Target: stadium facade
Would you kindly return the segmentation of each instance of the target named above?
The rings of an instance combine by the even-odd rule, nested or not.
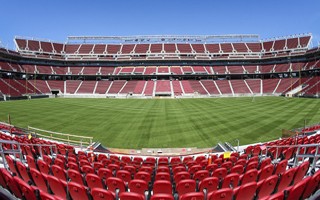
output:
[[[320,80],[319,73],[320,64],[319,59],[320,52],[319,47],[311,48],[312,34],[304,34],[261,40],[258,35],[217,35],[183,36],[166,35],[142,36],[106,36],[102,37],[80,36],[70,36],[65,43],[22,37],[15,37],[16,50],[1,49],[0,58],[0,95],[9,98],[13,98],[38,94],[56,94],[67,97],[88,97],[149,98],[159,96],[164,96],[173,98],[194,97],[251,96],[277,95],[318,97]]]

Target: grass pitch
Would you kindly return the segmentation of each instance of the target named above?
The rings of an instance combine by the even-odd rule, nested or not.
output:
[[[303,127],[306,119],[307,124],[313,124],[320,121],[320,99],[304,99],[300,98],[289,99],[282,97],[262,97],[244,98],[217,98],[195,99],[65,99],[61,98],[53,99],[22,100],[18,101],[0,102],[0,120],[7,121],[7,115],[10,113],[12,123],[17,126],[24,127],[31,126],[47,130],[94,137],[94,141],[99,141],[107,147],[128,148],[161,147],[165,148],[174,147],[212,147],[219,141],[235,143],[235,139],[239,139],[241,144],[245,144],[276,139],[281,136],[281,130]]]

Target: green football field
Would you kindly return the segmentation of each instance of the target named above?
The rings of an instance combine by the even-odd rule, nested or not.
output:
[[[53,131],[94,137],[94,141],[100,141],[105,147],[126,148],[163,147],[211,147],[218,143],[227,141],[234,144],[236,139],[240,139],[240,144],[245,144],[276,139],[281,136],[281,130],[303,127],[306,120],[307,125],[316,123],[320,121],[320,100],[299,98],[289,99],[282,97],[260,97],[250,98],[214,98],[192,99],[69,99],[65,98],[49,99],[24,100],[4,102],[0,102],[0,121],[7,121],[7,117],[10,112],[12,123],[17,126],[24,127],[30,126]]]

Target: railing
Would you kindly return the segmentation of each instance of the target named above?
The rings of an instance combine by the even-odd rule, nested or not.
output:
[[[28,126],[28,130],[36,137],[40,137],[53,140],[60,141],[69,144],[80,145],[81,149],[85,144],[87,146],[92,144],[93,140],[93,137],[81,136],[77,135],[67,134],[56,132],[44,130]]]
[[[285,148],[296,148],[296,151],[292,153],[295,154],[293,162],[293,166],[297,166],[299,161],[302,157],[302,159],[308,158],[310,159],[312,163],[309,164],[311,164],[311,168],[313,169],[316,167],[316,163],[320,157],[320,144],[306,144],[304,145],[291,145],[273,146],[266,146],[266,149],[265,154],[267,154],[271,148],[275,148],[275,155],[274,159],[275,161],[279,157],[282,152],[282,149]],[[311,148],[315,148],[311,151],[316,151],[313,153],[308,153],[308,149]]]

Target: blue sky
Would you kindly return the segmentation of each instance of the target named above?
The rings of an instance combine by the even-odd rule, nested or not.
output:
[[[160,35],[164,34],[183,35],[235,34],[259,34],[262,39],[304,33],[312,33],[314,37],[313,43],[317,44],[320,40],[320,0],[270,0],[266,1],[252,0],[163,0],[92,0],[55,0],[51,1],[41,0],[29,0],[25,1],[13,0],[0,0],[2,17],[0,21],[0,40],[3,45],[11,48],[15,47],[13,41],[14,36],[24,36],[38,38],[49,39],[54,41],[65,42],[67,37],[71,35],[95,35],[99,36],[120,35]]]

